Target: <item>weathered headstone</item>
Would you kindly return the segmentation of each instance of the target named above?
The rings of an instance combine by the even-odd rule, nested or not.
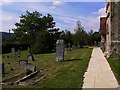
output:
[[[74,45],[72,45],[72,49],[76,49],[76,46]]]
[[[19,60],[19,64],[21,65],[21,71],[24,72],[25,72],[24,67],[27,65],[28,61],[26,60]]]
[[[19,60],[19,64],[21,65],[25,65],[29,62],[26,60]]]
[[[64,59],[64,40],[57,40],[56,45],[56,61],[63,61]]]
[[[17,57],[16,56],[15,48],[11,48],[11,52],[13,55],[13,57]]]
[[[29,70],[33,72],[36,71],[36,66],[30,63],[28,63],[28,64],[24,66],[24,70],[26,71]]]
[[[30,47],[26,48],[28,49],[28,53],[32,53],[30,51]]]
[[[21,56],[22,47],[20,47],[20,54]]]
[[[29,62],[26,60],[19,60],[19,65],[20,63],[22,72],[26,72],[27,74],[28,70],[32,72],[36,71],[36,66],[31,63],[27,63]]]
[[[19,49],[17,51],[18,56],[19,55],[21,55],[21,53]]]
[[[68,43],[68,48],[70,52],[71,50],[71,45],[72,44]]]

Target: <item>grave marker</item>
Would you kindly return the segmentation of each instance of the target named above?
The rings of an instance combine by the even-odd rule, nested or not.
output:
[[[21,65],[25,65],[29,62],[26,60],[19,60],[19,64]]]
[[[31,52],[29,47],[28,46],[28,51],[29,55],[27,56],[27,60],[30,60],[35,61],[34,57]]]
[[[16,56],[15,48],[11,48],[11,52],[13,55],[13,57],[17,57]]]
[[[27,60],[19,60],[19,65],[20,63],[22,72],[27,72],[28,70],[33,72],[36,71],[36,66],[31,63],[30,62],[29,64]]]
[[[71,45],[72,44],[68,43],[68,48],[70,52],[71,50]]]
[[[21,52],[18,48],[17,53],[19,55],[21,55]]]
[[[57,40],[56,45],[56,61],[63,61],[64,59],[64,40]]]
[[[24,66],[24,69],[27,73],[27,70],[29,70],[33,72],[36,70],[36,66],[30,63],[28,63],[28,64]]]

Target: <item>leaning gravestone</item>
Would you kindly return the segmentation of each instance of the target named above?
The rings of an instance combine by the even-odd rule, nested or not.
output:
[[[27,60],[29,61],[32,60],[30,61],[35,61],[34,58],[35,57],[31,54],[27,56]]]
[[[56,61],[63,61],[64,59],[64,40],[57,40],[56,45]]]
[[[28,46],[28,51],[29,55],[27,56],[27,60],[30,60],[35,61],[34,57],[31,52],[29,47]]]

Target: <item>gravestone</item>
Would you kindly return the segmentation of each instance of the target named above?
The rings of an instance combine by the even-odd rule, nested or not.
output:
[[[76,46],[74,45],[72,45],[72,49],[76,49]]]
[[[68,43],[68,50],[71,51],[71,45],[72,44]]]
[[[31,51],[29,47],[28,46],[28,51],[29,55],[27,56],[27,60],[30,60],[35,61],[34,56],[33,56]]]
[[[28,53],[32,53],[30,51],[30,47],[26,48],[28,49]]]
[[[15,48],[11,48],[11,52],[13,55],[13,57],[17,57],[16,56]]]
[[[21,55],[21,52],[18,48],[17,53],[19,55]]]
[[[29,70],[33,72],[36,71],[36,66],[30,63],[28,63],[28,64],[24,66],[24,69],[26,73],[27,71],[28,70]]]
[[[21,56],[22,48],[22,47],[20,47],[20,54]]]
[[[19,60],[19,65],[21,65],[21,71],[24,72],[25,72],[24,68],[25,64],[26,66],[28,62],[27,60]]]
[[[21,65],[25,65],[29,62],[26,60],[19,60],[19,64]]]
[[[56,43],[56,61],[59,61],[57,62],[62,61],[64,60],[64,40],[57,40]]]
[[[21,71],[23,72],[27,72],[28,70],[32,72],[36,71],[36,66],[31,63],[27,63],[29,62],[26,60],[19,60],[19,64],[21,65]]]
[[[33,55],[31,54],[27,56],[27,60],[29,61],[32,60],[30,61],[35,61]]]

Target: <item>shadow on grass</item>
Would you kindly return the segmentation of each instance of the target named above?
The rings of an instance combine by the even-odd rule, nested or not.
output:
[[[81,60],[83,59],[72,59],[68,60],[64,60],[63,62],[74,61]]]

